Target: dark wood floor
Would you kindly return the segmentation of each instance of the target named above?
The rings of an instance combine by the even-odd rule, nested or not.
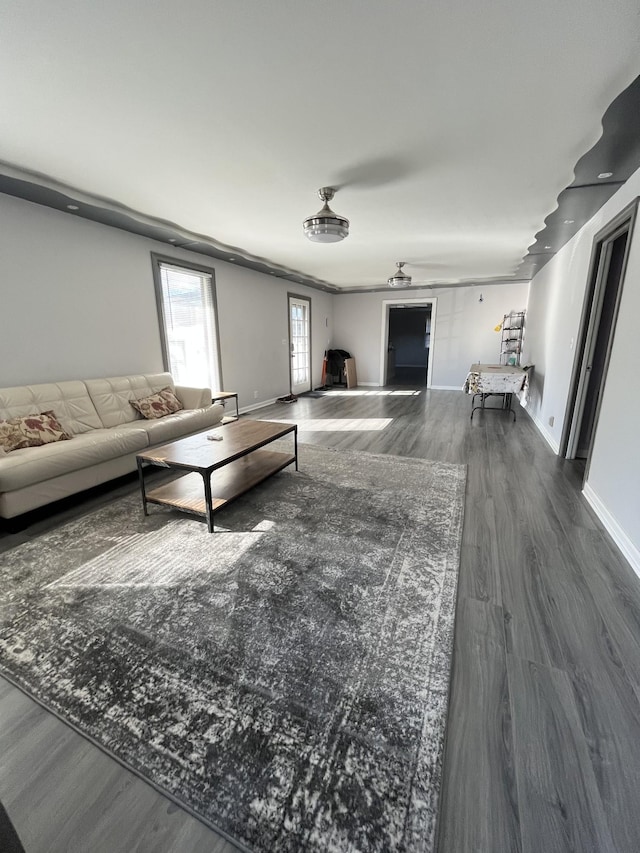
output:
[[[515,423],[501,413],[477,413],[471,423],[469,398],[459,392],[424,392],[412,396],[405,387],[401,395],[344,393],[261,409],[253,416],[300,420],[330,418],[393,419],[384,430],[300,432],[301,441],[335,447],[411,456],[468,464],[468,481],[438,850],[442,853],[552,853],[556,851],[637,853],[640,849],[640,583],[580,496],[582,466],[556,459],[524,412]],[[0,798],[16,825],[28,853],[166,853],[229,853],[233,848],[8,684],[0,679]],[[0,551],[88,508],[86,504],[40,522],[18,535],[0,538]],[[110,499],[108,494],[92,499],[90,507]]]

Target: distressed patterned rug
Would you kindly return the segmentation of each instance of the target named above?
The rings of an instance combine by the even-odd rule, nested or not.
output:
[[[210,535],[202,521],[155,506],[144,520],[137,492],[2,554],[0,575],[0,668],[15,684],[243,849],[265,853],[433,850],[446,715],[465,482],[465,466],[300,446],[300,472],[285,470],[216,515],[216,532]]]

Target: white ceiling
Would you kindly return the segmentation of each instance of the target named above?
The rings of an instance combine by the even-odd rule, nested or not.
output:
[[[600,138],[602,117],[610,103],[640,72],[640,6],[637,0],[487,0],[186,0],[107,0],[0,0],[0,161],[119,204],[343,288],[382,286],[400,259],[415,281],[450,283],[518,278],[517,268],[562,190],[572,182],[574,165]],[[339,186],[332,208],[351,220],[351,234],[341,244],[311,244],[302,234],[301,221],[319,208],[318,187]]]

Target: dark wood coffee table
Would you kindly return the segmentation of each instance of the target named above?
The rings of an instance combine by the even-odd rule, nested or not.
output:
[[[293,463],[298,471],[297,438],[297,425],[243,419],[147,450],[136,455],[144,513],[148,515],[147,503],[165,505],[206,518],[209,532],[214,531],[213,516],[215,512],[273,474]],[[145,465],[182,470],[190,472],[175,480],[147,491],[145,483]],[[263,449],[268,444],[289,434],[293,434],[293,453]],[[222,435],[222,441],[212,441],[206,437],[212,434]]]

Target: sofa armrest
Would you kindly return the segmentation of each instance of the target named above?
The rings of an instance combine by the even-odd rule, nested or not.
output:
[[[185,409],[196,409],[208,407],[212,405],[212,393],[210,388],[198,388],[176,385],[175,390],[176,395]]]

